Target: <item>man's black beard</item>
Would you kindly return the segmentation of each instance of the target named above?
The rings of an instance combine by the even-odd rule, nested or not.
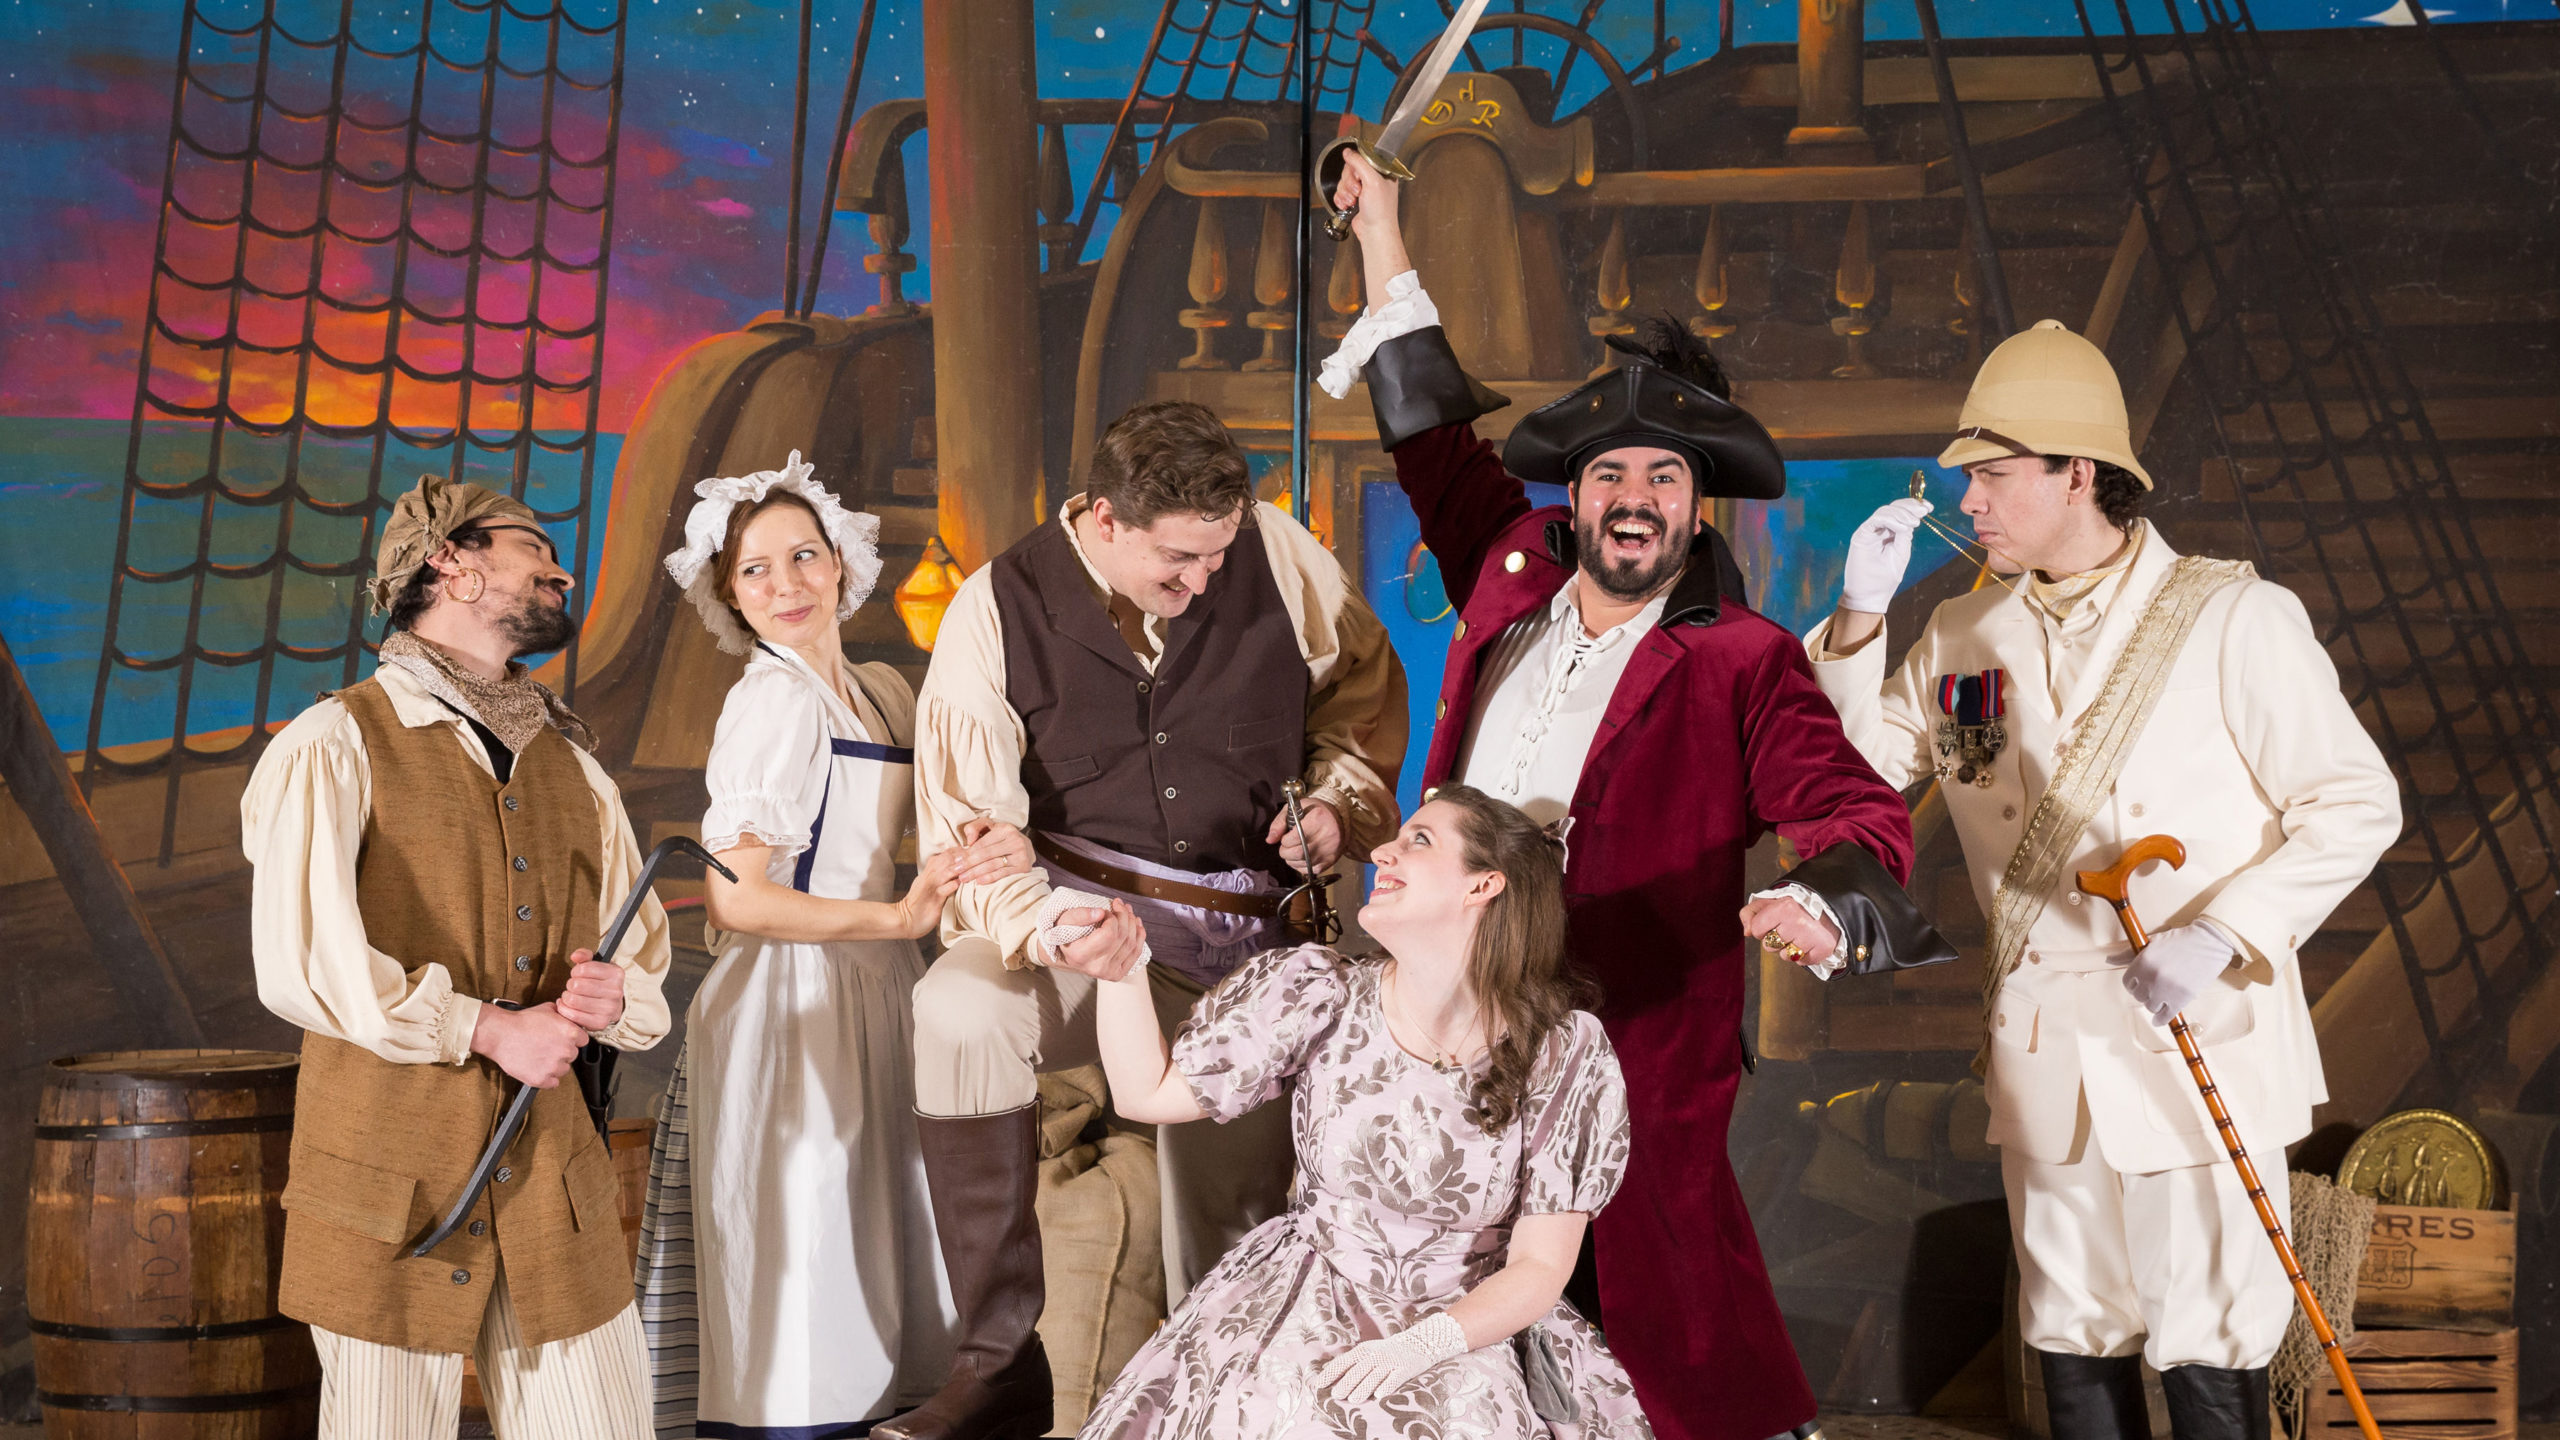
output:
[[[519,657],[551,653],[566,647],[578,628],[569,613],[563,596],[556,605],[550,591],[538,588],[524,596],[498,623],[499,630],[511,643],[513,656]]]
[[[1596,525],[1577,519],[1575,533],[1578,565],[1610,599],[1629,602],[1647,599],[1670,584],[1684,568],[1694,540],[1694,532],[1670,526],[1658,512],[1648,507],[1622,505],[1611,508]],[[1660,530],[1660,546],[1652,564],[1610,562],[1605,553],[1607,528],[1623,520],[1645,520]]]

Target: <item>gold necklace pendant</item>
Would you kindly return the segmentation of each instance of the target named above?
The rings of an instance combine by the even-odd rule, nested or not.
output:
[[[1400,1020],[1415,1034],[1423,1039],[1431,1052],[1426,1062],[1437,1072],[1445,1075],[1462,1070],[1464,1066],[1463,1058],[1448,1049],[1438,1037],[1407,1017],[1399,1015],[1394,992],[1386,989],[1383,993],[1383,1008],[1390,1022],[1391,1038],[1393,1023]],[[1385,979],[1386,985],[1392,986],[1396,977],[1391,973]]]

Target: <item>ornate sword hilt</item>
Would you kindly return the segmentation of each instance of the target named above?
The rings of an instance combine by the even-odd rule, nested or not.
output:
[[[1284,811],[1290,830],[1300,848],[1300,867],[1307,881],[1281,898],[1282,917],[1285,924],[1289,906],[1303,892],[1309,901],[1309,923],[1318,943],[1329,944],[1340,935],[1340,925],[1330,906],[1328,892],[1330,877],[1319,874],[1313,865],[1312,852],[1304,832],[1302,805],[1306,788],[1301,780],[1292,777],[1282,783]]]

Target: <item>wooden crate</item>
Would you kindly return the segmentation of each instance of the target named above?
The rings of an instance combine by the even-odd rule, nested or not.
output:
[[[2355,1321],[2359,1325],[2495,1330],[2513,1324],[2516,1251],[2515,1216],[2503,1211],[2415,1207],[2378,1205],[2356,1293]]]
[[[2344,1348],[2385,1440],[2515,1440],[2518,1425],[2517,1332],[2511,1328],[2487,1331],[2361,1328]],[[2355,1440],[2359,1429],[2343,1394],[2325,1370],[2311,1391],[2301,1440]]]

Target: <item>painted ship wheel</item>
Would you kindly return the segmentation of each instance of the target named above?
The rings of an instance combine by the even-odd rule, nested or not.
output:
[[[1498,29],[1527,29],[1559,38],[1591,58],[1600,69],[1628,119],[1631,148],[1631,169],[1642,170],[1648,167],[1649,151],[1647,123],[1630,77],[1605,45],[1573,25],[1551,16],[1528,13],[1487,14],[1478,22],[1475,33],[1479,36]],[[1424,46],[1403,67],[1381,113],[1393,114],[1405,91],[1411,86],[1430,51]]]

